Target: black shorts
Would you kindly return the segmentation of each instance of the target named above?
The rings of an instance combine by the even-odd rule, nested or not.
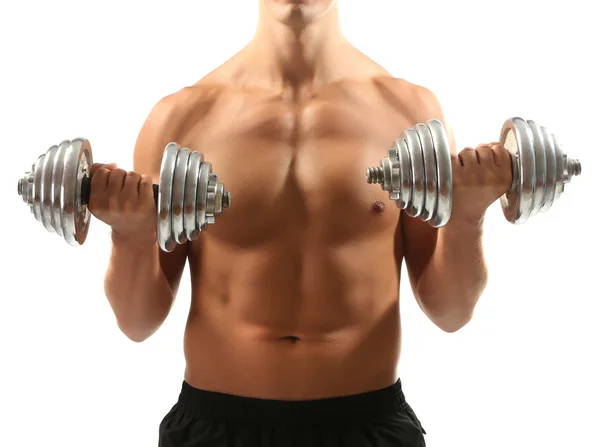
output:
[[[377,391],[342,397],[302,401],[281,401],[242,397],[197,389],[184,382],[178,401],[160,423],[159,432],[159,447],[391,447],[425,447],[424,429],[415,413],[405,400],[399,379],[395,384]]]

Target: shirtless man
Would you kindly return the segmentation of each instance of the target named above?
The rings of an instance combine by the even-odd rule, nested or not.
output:
[[[134,174],[106,164],[94,168],[90,209],[95,216],[112,227],[112,252],[104,287],[121,331],[132,340],[140,343],[157,331],[170,312],[186,261],[190,261],[192,296],[184,343],[187,366],[179,399],[160,424],[160,447],[425,446],[423,427],[404,397],[396,372],[400,354],[399,271],[404,260],[412,290],[423,312],[443,331],[455,332],[468,323],[486,283],[486,268],[481,243],[483,215],[511,184],[509,153],[496,143],[466,149],[457,155],[453,142],[454,204],[450,223],[438,230],[401,212],[381,189],[365,182],[365,168],[377,164],[405,128],[433,118],[445,122],[439,103],[431,90],[395,78],[351,45],[340,32],[337,0],[260,0],[260,17],[255,36],[245,48],[195,84],[163,97],[153,108],[141,130],[134,152]],[[168,253],[158,250],[152,183],[157,183],[163,149],[171,140],[203,154],[232,195],[232,204],[201,237]]]

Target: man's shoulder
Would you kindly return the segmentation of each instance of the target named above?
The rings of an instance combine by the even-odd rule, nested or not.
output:
[[[203,84],[197,84],[190,86],[186,86],[174,92],[164,95],[153,105],[146,118],[140,133],[144,139],[166,140],[181,139],[196,125],[207,120],[221,94],[223,87],[217,85]]]
[[[159,99],[152,109],[151,115],[166,121],[178,121],[181,117],[189,115],[191,113],[207,113],[213,106],[223,91],[225,87],[214,84],[203,84],[199,83],[190,86],[186,86],[172,93],[166,95]]]
[[[174,140],[184,145],[187,136],[193,127],[207,118],[220,94],[221,88],[217,86],[204,84],[199,84],[184,87],[159,99],[150,110],[140,130],[137,140],[135,154],[137,165],[150,172],[152,170],[145,165],[147,159],[154,163],[156,168],[160,162],[165,145]]]
[[[423,85],[414,83],[404,79],[391,76],[373,77],[373,84],[383,99],[395,109],[409,117],[415,122],[423,122],[431,118],[442,119],[443,116],[442,108],[437,96],[431,89]]]

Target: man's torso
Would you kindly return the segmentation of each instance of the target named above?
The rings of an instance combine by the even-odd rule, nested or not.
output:
[[[178,93],[187,107],[186,120],[182,122],[179,143],[202,153],[231,194],[232,204],[198,240],[190,244],[188,256],[192,283],[192,302],[185,334],[186,381],[195,387],[227,393],[274,399],[293,400],[352,394],[383,388],[395,382],[400,348],[399,277],[403,251],[400,211],[380,187],[366,184],[365,169],[377,164],[403,129],[414,125],[415,91],[409,83],[386,76],[355,80],[344,80],[320,87],[302,99],[292,99],[278,92],[241,86],[201,83]],[[373,204],[379,200],[385,205],[383,212]]]

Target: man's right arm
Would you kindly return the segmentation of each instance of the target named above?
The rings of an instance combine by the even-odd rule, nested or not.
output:
[[[113,233],[111,237],[112,247],[109,265],[105,275],[104,290],[115,315],[119,329],[134,342],[142,342],[155,333],[165,320],[170,311],[178,289],[187,258],[187,244],[179,245],[171,252],[163,252],[158,245],[156,234],[124,239]],[[169,142],[176,141],[180,130],[181,121],[176,94],[161,99],[152,109],[139,133],[134,150],[134,171],[140,174],[148,174],[154,183],[158,185],[160,168],[164,148]]]

